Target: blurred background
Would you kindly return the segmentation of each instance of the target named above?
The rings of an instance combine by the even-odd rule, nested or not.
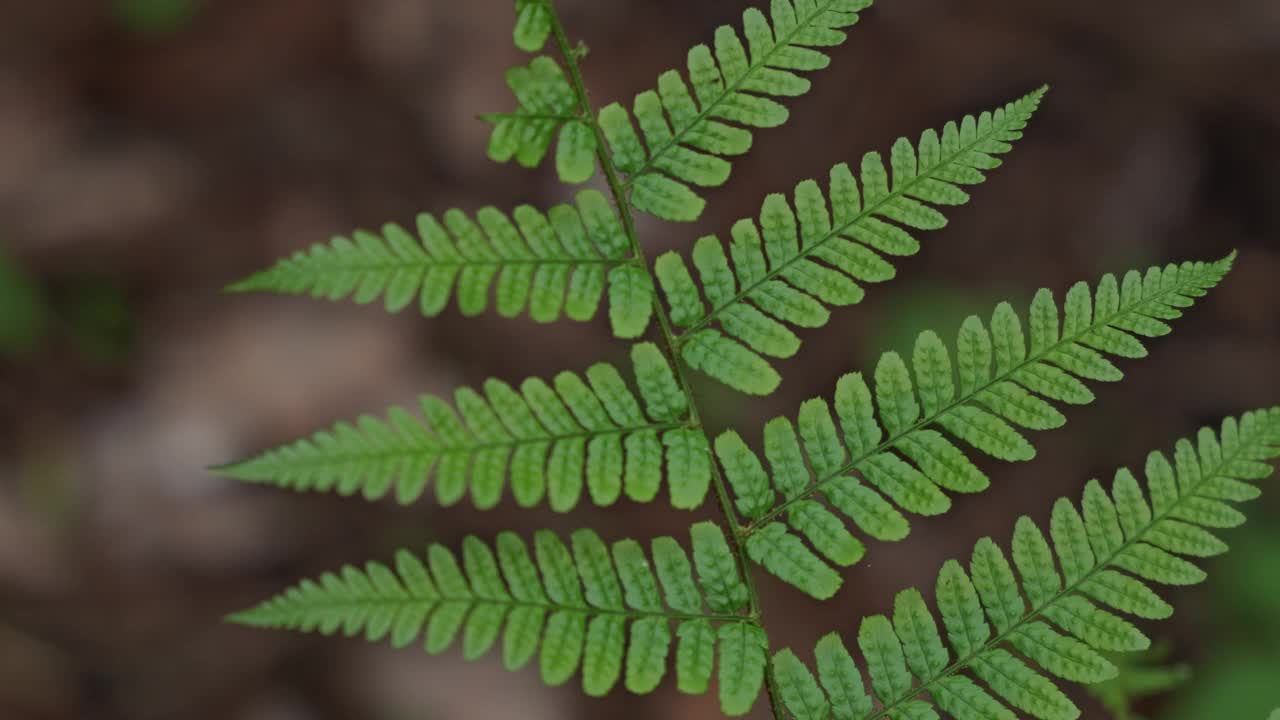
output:
[[[514,380],[626,357],[605,326],[423,318],[310,300],[219,295],[220,287],[318,240],[429,210],[556,203],[569,195],[550,175],[487,162],[487,130],[475,114],[514,107],[501,72],[525,59],[510,45],[511,0],[47,0],[6,4],[0,16],[0,717],[4,720],[375,720],[717,717],[714,699],[678,696],[668,681],[654,697],[586,700],[575,687],[543,689],[533,671],[504,674],[496,659],[473,664],[349,641],[247,631],[218,621],[307,575],[437,540],[455,545],[465,533],[597,526],[610,538],[684,532],[691,518],[654,505],[572,514],[440,511],[427,500],[410,508],[251,489],[211,477],[205,470],[349,417],[492,376]],[[998,298],[1024,308],[1034,291],[1133,267],[1242,252],[1237,271],[1117,384],[1060,431],[1038,435],[1039,460],[1021,467],[985,463],[996,483],[940,521],[918,523],[907,542],[875,548],[834,601],[819,605],[764,579],[764,604],[775,643],[806,648],[833,628],[852,635],[861,616],[888,610],[898,589],[931,582],[944,558],[965,556],[981,535],[1006,541],[1020,512],[1045,521],[1052,501],[1219,417],[1280,402],[1280,92],[1280,5],[1273,0],[1159,1],[886,0],[867,16],[782,129],[763,132],[696,227],[640,222],[651,256],[755,213],[763,196],[967,113],[997,106],[1048,81],[1056,89],[1012,158],[890,282],[806,340],[775,397],[751,402],[707,384],[698,389],[714,430],[733,422],[754,439],[762,422],[832,388],[840,373],[870,368],[881,350],[909,348],[915,333],[931,326],[950,338],[966,313],[988,313]],[[1280,703],[1280,492],[1250,507],[1251,523],[1227,536],[1233,552],[1209,563],[1210,584],[1171,592],[1176,618],[1149,628],[1165,648],[1163,663],[1192,670],[1176,692],[1138,704],[1142,714],[1165,719],[1258,718]],[[737,0],[561,0],[566,25],[593,48],[584,70],[597,102],[632,97],[743,9]],[[1077,691],[1086,718],[1110,718],[1100,703]]]

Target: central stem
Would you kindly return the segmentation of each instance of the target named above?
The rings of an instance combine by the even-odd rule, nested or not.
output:
[[[628,196],[626,183],[622,180],[609,152],[604,133],[597,120],[583,78],[579,62],[581,51],[571,44],[552,2],[548,0],[547,5],[551,19],[552,32],[559,51],[565,61],[581,115],[579,121],[586,123],[593,131],[596,142],[596,154],[623,225],[624,231],[635,257],[653,282],[653,276],[636,231],[633,210]],[[748,592],[749,622],[762,627],[763,620],[758,593],[755,586],[751,564],[747,555],[743,531],[718,464],[713,457],[710,463],[715,494],[729,534],[729,538]],[[689,410],[689,426],[705,433],[695,398],[677,351],[677,342],[669,315],[654,292],[654,311],[660,331],[662,352],[666,355],[686,399]],[[786,718],[771,664],[766,658],[765,672],[766,688],[772,713],[777,720]]]

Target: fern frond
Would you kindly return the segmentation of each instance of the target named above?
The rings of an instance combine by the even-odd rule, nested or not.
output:
[[[879,153],[869,153],[862,159],[860,183],[845,163],[833,167],[826,193],[815,180],[805,180],[795,187],[793,204],[781,193],[767,197],[758,220],[742,219],[732,227],[732,241],[727,246],[714,236],[702,237],[693,248],[693,262],[704,290],[700,292],[680,254],[672,251],[657,259],[655,270],[669,304],[673,321],[684,330],[677,340],[689,365],[742,392],[764,395],[775,390],[781,378],[765,357],[786,358],[796,354],[801,342],[789,326],[811,328],[827,324],[830,308],[859,304],[865,295],[862,284],[888,281],[897,274],[890,258],[914,255],[920,248],[913,231],[941,229],[948,221],[934,206],[965,205],[970,197],[960,186],[984,182],[984,172],[1000,166],[998,156],[1010,152],[1048,90],[1042,89],[999,109],[947,124],[941,132],[926,130],[917,145],[900,138],[891,151],[892,180]]]
[[[841,45],[846,37],[842,29],[853,26],[872,0],[772,0],[769,18],[753,7],[743,13],[743,36],[733,26],[720,26],[715,33],[714,49],[699,44],[688,53],[688,81],[675,69],[661,74],[656,88],[636,96],[631,114],[618,102],[601,109],[598,118],[618,169],[628,175],[625,185],[636,208],[668,220],[691,221],[701,215],[706,201],[690,186],[715,187],[727,181],[732,167],[726,158],[745,154],[752,145],[751,128],[771,128],[785,123],[789,111],[773,98],[795,97],[808,93],[810,82],[797,73],[824,69],[830,61],[823,49]]]
[[[522,167],[531,168],[539,166],[548,154],[552,141],[558,137],[556,164],[558,175],[563,182],[576,184],[587,181],[594,174],[596,163],[596,134],[579,107],[578,98],[560,66],[551,58],[539,55],[528,66],[508,69],[505,80],[520,104],[514,112],[486,114],[483,118],[494,124],[488,148],[489,158],[502,164],[514,158]]]
[[[613,331],[618,337],[639,338],[650,322],[654,291],[648,273],[634,262],[623,227],[605,197],[594,189],[578,193],[576,206],[558,205],[544,213],[526,205],[517,207],[511,216],[489,206],[478,211],[474,219],[457,209],[444,212],[442,223],[426,212],[417,217],[418,239],[397,224],[385,225],[380,236],[363,230],[305,250],[227,288],[231,292],[266,292],[338,300],[350,297],[364,305],[380,298],[389,312],[401,311],[416,300],[422,315],[432,317],[441,313],[455,295],[460,313],[471,318],[489,308],[491,291],[499,314],[513,319],[526,311],[536,322],[549,323],[564,315],[579,322],[594,318],[607,285]]]
[[[718,437],[714,446],[740,511],[748,519],[747,548],[752,558],[781,579],[822,600],[835,594],[842,581],[831,565],[850,566],[862,558],[866,548],[819,496],[867,536],[892,542],[906,537],[910,525],[900,510],[930,517],[950,510],[948,492],[973,493],[985,490],[990,480],[947,435],[982,454],[1006,461],[1028,461],[1036,453],[1020,428],[1045,431],[1065,424],[1065,417],[1049,401],[1087,405],[1095,396],[1081,380],[1117,381],[1123,374],[1106,356],[1141,358],[1147,353],[1139,338],[1158,337],[1172,331],[1167,323],[1218,283],[1230,269],[1235,255],[1214,263],[1188,263],[1126,274],[1122,282],[1113,275],[1104,276],[1093,293],[1086,283],[1078,283],[1067,293],[1063,318],[1050,291],[1041,289],[1030,306],[1029,351],[1021,319],[1007,302],[998,306],[988,328],[975,316],[963,322],[953,369],[952,354],[933,331],[920,334],[913,353],[914,383],[906,361],[894,351],[883,355],[874,373],[874,391],[861,374],[846,375],[837,383],[834,420],[827,400],[813,399],[801,405],[797,427],[784,417],[771,420],[764,429],[764,453],[771,471],[733,430]]]
[[[231,616],[229,620],[249,626],[344,635],[405,648],[425,635],[425,650],[433,655],[444,652],[461,637],[462,655],[469,660],[481,658],[501,643],[504,665],[514,672],[537,658],[544,683],[561,686],[581,670],[583,691],[592,696],[604,696],[620,683],[633,694],[654,692],[673,663],[679,690],[688,693],[707,693],[718,653],[721,703],[727,715],[744,715],[761,692],[768,643],[758,623],[741,613],[747,607],[747,592],[721,528],[707,521],[692,526],[693,563],[677,541],[667,536],[651,542],[652,562],[635,540],[619,540],[610,549],[594,530],[574,531],[567,545],[551,531],[535,532],[532,550],[516,533],[501,532],[492,547],[473,536],[462,541],[462,562],[444,545],[431,544],[424,557],[405,550],[396,553],[394,568],[375,562],[308,580],[257,607]]]
[[[947,642],[921,593],[913,588],[897,595],[892,617],[876,616],[863,620],[857,640],[871,681],[869,690],[843,642],[833,634],[817,644],[817,677],[788,649],[775,654],[773,662],[786,708],[799,720],[938,717],[937,711],[962,720],[1016,718],[1014,709],[1044,720],[1072,720],[1080,712],[1048,677],[1089,684],[1114,676],[1116,669],[1101,652],[1142,650],[1151,644],[1141,631],[1117,612],[1144,618],[1165,618],[1173,611],[1148,585],[1188,585],[1203,581],[1205,573],[1180,555],[1198,558],[1226,550],[1210,530],[1237,526],[1244,517],[1227,503],[1255,499],[1260,491],[1251,483],[1273,474],[1269,461],[1280,457],[1280,407],[1225,420],[1218,434],[1207,428],[1198,433],[1198,448],[1188,440],[1178,441],[1173,461],[1156,451],[1146,460],[1146,493],[1128,470],[1118,471],[1109,495],[1097,481],[1090,481],[1078,506],[1062,498],[1053,508],[1049,540],[1030,518],[1018,519],[1012,542],[1013,564],[989,537],[977,542],[967,571],[954,559],[945,564],[938,578],[935,596]]]
[[[571,371],[558,374],[550,384],[534,377],[522,382],[518,390],[499,380],[487,380],[481,393],[466,387],[455,391],[455,409],[436,396],[422,396],[420,404],[425,424],[401,408],[393,408],[385,421],[366,416],[269,451],[247,461],[213,469],[225,477],[305,491],[335,492],[347,496],[358,493],[373,501],[394,491],[397,501],[407,504],[420,497],[434,474],[436,500],[445,507],[458,503],[469,493],[476,508],[491,509],[501,501],[509,477],[515,501],[521,507],[533,507],[547,500],[553,510],[564,513],[579,505],[584,489],[595,505],[610,506],[624,493],[635,502],[653,502],[662,484],[664,457],[670,502],[677,509],[694,509],[704,502],[711,479],[711,456],[704,433],[686,426],[687,403],[665,358],[654,344],[644,343],[632,348],[634,375],[645,409],[614,366],[600,362],[587,370],[585,380]]]

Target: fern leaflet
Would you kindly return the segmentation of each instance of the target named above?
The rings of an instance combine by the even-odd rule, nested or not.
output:
[[[482,116],[494,125],[488,149],[489,158],[502,164],[514,158],[522,167],[533,168],[542,164],[558,132],[556,166],[558,175],[563,182],[577,184],[590,179],[595,170],[596,137],[593,128],[581,114],[577,98],[561,67],[549,57],[539,56],[526,67],[511,68],[506,74],[506,82],[520,104],[512,113],[493,113]]]
[[[849,566],[862,559],[866,549],[834,512],[816,500],[820,496],[871,538],[893,542],[907,536],[909,524],[899,509],[925,516],[944,514],[951,506],[945,491],[972,493],[984,490],[990,481],[943,432],[985,455],[1010,462],[1033,459],[1036,451],[1018,428],[1045,430],[1060,427],[1066,419],[1049,401],[1087,405],[1095,396],[1081,380],[1116,381],[1123,375],[1105,356],[1140,358],[1147,353],[1139,337],[1157,337],[1171,332],[1167,323],[1226,276],[1235,255],[1214,263],[1188,263],[1126,274],[1122,283],[1113,275],[1104,276],[1092,294],[1087,284],[1077,283],[1066,296],[1064,319],[1048,289],[1038,292],[1031,306],[1029,352],[1021,320],[1007,302],[997,307],[988,330],[976,316],[964,321],[957,343],[958,387],[950,353],[935,332],[921,333],[912,357],[916,381],[898,353],[885,353],[875,371],[874,392],[860,374],[845,375],[836,386],[834,420],[826,400],[814,399],[801,405],[797,429],[787,418],[775,418],[764,427],[764,451],[773,476],[737,433],[729,431],[717,438],[714,446],[741,513],[750,520],[745,532],[751,557],[781,579],[820,599],[832,597],[842,584],[832,565]]]
[[[633,346],[632,361],[644,409],[618,371],[609,364],[599,363],[586,370],[586,381],[572,371],[558,374],[551,385],[535,377],[522,382],[518,391],[500,380],[487,380],[481,393],[466,387],[455,392],[456,411],[436,396],[422,396],[420,404],[426,425],[398,407],[391,410],[385,422],[366,415],[352,424],[344,423],[237,464],[214,469],[225,477],[295,489],[361,495],[373,501],[393,491],[399,502],[408,504],[422,495],[434,471],[436,498],[443,507],[457,504],[469,493],[476,507],[489,510],[500,503],[508,477],[518,506],[533,507],[546,500],[554,511],[567,512],[579,504],[584,490],[596,506],[612,505],[624,493],[635,502],[653,502],[661,487],[664,459],[671,505],[688,510],[702,505],[711,481],[711,458],[705,435],[684,425],[688,403],[664,357],[654,344]]]
[[[469,318],[487,310],[493,293],[499,315],[515,318],[525,311],[537,322],[549,323],[564,315],[581,322],[594,318],[607,284],[610,303],[609,313],[615,336],[638,338],[650,323],[654,293],[648,273],[634,262],[624,230],[606,198],[595,190],[579,192],[576,206],[558,205],[543,213],[527,205],[516,208],[511,217],[492,207],[480,209],[473,219],[458,209],[445,212],[442,224],[429,213],[417,217],[418,240],[395,223],[384,226],[382,236],[358,230],[351,239],[340,237],[295,255],[228,288],[232,292],[268,292],[340,300],[349,296],[362,305],[382,297],[387,311],[399,312],[416,300],[424,316],[438,316],[455,294],[460,312]]]
[[[516,22],[513,32],[514,43],[519,49],[532,53],[541,51],[551,33],[554,20],[553,13],[546,0],[516,0]]]
[[[668,220],[692,221],[701,215],[706,202],[691,186],[707,187],[723,185],[731,173],[728,158],[746,153],[753,143],[750,128],[769,128],[785,123],[789,111],[773,98],[800,96],[809,91],[810,82],[796,73],[825,69],[830,59],[821,49],[841,45],[847,37],[842,30],[856,24],[859,12],[870,6],[870,0],[773,0],[769,19],[757,9],[747,9],[742,16],[746,46],[737,30],[728,25],[717,28],[713,49],[698,44],[688,54],[688,82],[674,69],[660,75],[656,89],[641,93],[634,99],[633,114],[616,102],[601,109],[598,119],[618,168],[628,175],[625,185],[636,208]]]
[[[1113,677],[1117,669],[1100,652],[1141,650],[1151,642],[1119,612],[1147,619],[1168,617],[1172,610],[1148,585],[1187,585],[1201,582],[1206,574],[1182,556],[1209,557],[1227,549],[1210,530],[1238,526],[1245,518],[1227,503],[1256,499],[1260,492],[1250,481],[1265,479],[1274,471],[1267,461],[1280,457],[1280,407],[1224,421],[1218,434],[1202,428],[1196,448],[1189,440],[1178,441],[1172,464],[1165,454],[1153,451],[1146,463],[1146,493],[1128,469],[1117,472],[1109,495],[1097,481],[1089,482],[1079,507],[1062,498],[1053,508],[1049,541],[1030,518],[1019,518],[1012,540],[1013,565],[989,537],[977,542],[967,572],[956,560],[946,562],[938,578],[935,595],[947,643],[921,593],[913,588],[897,595],[892,617],[874,616],[863,620],[856,640],[869,672],[870,692],[844,643],[832,634],[817,645],[817,678],[789,649],[777,653],[772,661],[786,708],[798,720],[908,718],[938,717],[936,709],[961,720],[1013,720],[1014,709],[1044,720],[1073,720],[1080,712],[1046,675],[1087,684]]]
[[[883,256],[911,256],[920,250],[912,230],[937,230],[947,225],[946,217],[929,205],[948,206],[964,205],[970,197],[960,186],[984,182],[984,172],[1000,166],[997,156],[1010,152],[1047,91],[1043,89],[999,109],[947,124],[942,132],[925,131],[916,147],[902,137],[891,151],[892,180],[879,153],[868,153],[861,162],[861,188],[847,164],[832,167],[826,195],[815,180],[802,181],[795,189],[793,206],[782,193],[768,196],[763,205],[758,223],[745,218],[734,225],[727,249],[715,236],[702,237],[694,247],[693,258],[710,310],[682,257],[673,250],[657,259],[654,270],[667,299],[673,321],[685,330],[676,338],[686,362],[717,380],[747,394],[766,395],[775,390],[781,378],[765,357],[789,358],[799,350],[800,340],[788,326],[815,328],[829,321],[828,306],[847,306],[861,302],[865,293],[859,283],[879,283],[893,278],[897,271]]]
[[[654,692],[666,674],[674,643],[676,686],[685,693],[707,693],[718,656],[720,700],[726,713],[737,716],[748,711],[761,691],[768,644],[757,622],[739,613],[747,606],[747,592],[721,529],[706,521],[691,527],[693,563],[676,540],[665,536],[651,542],[652,564],[637,541],[625,539],[608,546],[593,530],[574,531],[568,546],[551,531],[535,533],[532,551],[516,533],[500,533],[493,547],[472,536],[463,539],[461,566],[453,552],[439,544],[430,545],[424,559],[404,549],[396,554],[394,569],[371,562],[362,570],[350,567],[304,582],[255,608],[232,616],[233,621],[257,627],[360,636],[373,643],[388,640],[396,648],[406,647],[423,635],[427,653],[444,653],[461,635],[462,655],[471,661],[487,654],[501,642],[504,665],[512,671],[525,667],[537,656],[542,679],[549,685],[563,685],[581,670],[583,691],[592,696],[604,696],[620,683],[633,694]]]

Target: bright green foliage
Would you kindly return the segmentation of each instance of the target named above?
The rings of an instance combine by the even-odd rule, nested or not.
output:
[[[626,187],[636,208],[668,220],[693,221],[701,215],[706,203],[692,187],[712,187],[724,184],[732,171],[728,158],[746,153],[752,145],[751,128],[772,128],[787,121],[789,111],[775,99],[807,94],[811,83],[799,74],[825,68],[830,60],[822,49],[841,45],[847,37],[841,29],[853,26],[872,0],[772,0],[769,17],[753,7],[744,11],[742,33],[727,24],[716,29],[713,47],[698,45],[688,53],[688,80],[674,69],[660,75],[656,88],[637,95],[630,113],[618,102],[602,108],[598,121],[604,132],[616,167],[628,175]]]
[[[1019,717],[1016,712],[1047,720],[1072,720],[1080,712],[1049,678],[1092,684],[1115,676],[1117,670],[1104,653],[1141,650],[1150,642],[1123,614],[1146,618],[1167,617],[1172,611],[1148,584],[1185,585],[1202,582],[1205,573],[1182,556],[1203,557],[1203,544],[1185,542],[1189,536],[1212,538],[1211,530],[1237,526],[1244,518],[1228,504],[1258,497],[1254,482],[1272,475],[1270,461],[1280,457],[1280,407],[1224,421],[1219,432],[1201,429],[1194,444],[1189,440],[1178,441],[1174,461],[1156,451],[1147,458],[1145,493],[1129,471],[1118,471],[1110,495],[1095,481],[1090,483],[1079,506],[1059,499],[1050,524],[1050,539],[1029,517],[1018,520],[1012,544],[1012,560],[990,539],[979,540],[966,570],[958,561],[947,561],[938,577],[935,598],[941,626],[917,589],[898,594],[891,617],[876,616],[864,619],[857,640],[871,684],[864,687],[843,643],[833,634],[818,644],[816,677],[789,650],[776,653],[773,663],[786,709],[798,719],[834,717],[844,719],[953,717],[962,720],[993,720]]]
[[[510,215],[488,206],[471,217],[459,210],[448,210],[441,221],[426,213],[417,216],[417,239],[397,224],[384,225],[381,237],[365,230],[315,246],[229,287],[231,292],[269,292],[337,300],[352,296],[357,303],[366,304],[381,298],[388,311],[398,312],[416,301],[422,314],[433,317],[440,314],[455,295],[460,313],[470,318],[488,309],[492,290],[499,315],[512,318],[527,312],[534,321],[548,323],[565,316],[582,322],[593,318],[608,285],[613,332],[620,337],[639,337],[648,326],[653,304],[653,284],[643,269],[632,264],[630,246],[619,219],[604,196],[592,189],[578,193],[576,206],[558,205],[544,213],[524,204]]]
[[[617,102],[601,109],[597,122],[607,141],[614,165],[627,176],[624,186],[635,208],[671,221],[693,221],[702,214],[706,203],[694,188],[724,185],[732,171],[728,158],[745,154],[753,144],[752,129],[777,127],[787,121],[789,112],[777,99],[804,95],[811,83],[800,74],[825,68],[830,63],[825,49],[838,46],[872,0],[772,0],[769,16],[754,7],[744,11],[742,30],[727,25],[717,28],[712,45],[698,45],[688,53],[687,76],[673,69],[659,75],[656,88],[637,95],[630,111]],[[595,170],[596,136],[582,116],[571,85],[555,61],[539,56],[529,67],[510,70],[507,81],[521,104],[515,112],[485,116],[495,123],[489,156],[500,163],[515,158],[522,166],[535,167],[544,160],[556,133],[560,133],[557,168],[564,182],[584,182]],[[543,48],[552,28],[552,16],[545,0],[517,1],[516,46],[533,53]]]
[[[515,45],[522,50],[532,53],[541,51],[552,31],[553,19],[552,11],[545,0],[515,0],[516,22],[513,34]]]
[[[951,508],[946,492],[977,493],[990,482],[956,440],[980,454],[1007,461],[1027,461],[1036,454],[1023,431],[1055,429],[1066,421],[1051,401],[1072,405],[1091,403],[1095,397],[1082,380],[1115,381],[1123,375],[1105,356],[1142,357],[1146,352],[1138,337],[1158,337],[1171,331],[1167,323],[1225,277],[1234,257],[1214,263],[1187,263],[1125,274],[1123,281],[1105,275],[1093,293],[1083,281],[1067,292],[1064,317],[1047,289],[1034,296],[1027,329],[1008,303],[998,306],[988,326],[972,316],[962,325],[954,355],[934,332],[921,333],[909,362],[893,351],[882,356],[870,384],[860,373],[843,376],[837,385],[833,406],[823,399],[803,403],[796,423],[777,417],[764,427],[764,461],[732,430],[717,438],[714,447],[741,513],[751,521],[746,531],[751,557],[772,573],[818,599],[833,596],[842,582],[832,566],[851,566],[864,556],[864,546],[845,526],[844,515],[863,535],[894,542],[907,536],[909,525],[902,512],[933,517]]]
[[[533,507],[546,500],[554,511],[567,512],[577,506],[585,492],[596,506],[612,505],[623,493],[636,502],[652,502],[660,490],[665,462],[672,506],[692,510],[703,503],[711,480],[710,452],[703,434],[682,425],[688,407],[662,354],[650,343],[632,349],[635,377],[645,409],[615,367],[601,362],[588,369],[584,378],[566,370],[549,383],[532,377],[515,388],[497,379],[485,382],[481,393],[467,387],[456,390],[453,407],[435,396],[422,396],[420,406],[425,423],[399,407],[391,410],[385,420],[364,416],[234,465],[217,468],[219,474],[248,482],[379,499],[394,491],[397,501],[407,504],[419,498],[434,475],[436,499],[444,506],[456,504],[469,494],[476,507],[489,510],[501,501],[509,478],[514,499],[520,507]]]
[[[764,683],[765,667],[767,663],[768,641],[765,632],[757,625],[740,622],[721,625],[718,632],[719,648],[719,679],[721,708],[723,713],[733,717],[744,715],[753,707]]]
[[[620,540],[609,547],[593,530],[574,531],[568,544],[550,531],[536,532],[532,548],[514,533],[502,532],[492,546],[472,536],[463,540],[460,558],[443,545],[432,544],[424,556],[401,549],[392,567],[371,561],[362,570],[349,566],[304,582],[255,608],[232,616],[233,621],[251,626],[345,635],[405,648],[420,639],[428,653],[439,654],[460,643],[464,658],[473,661],[500,647],[506,668],[515,671],[537,660],[543,680],[552,686],[566,683],[581,670],[583,691],[601,697],[621,684],[632,693],[653,692],[665,677],[675,643],[677,686],[686,692],[705,692],[718,647],[721,702],[727,714],[740,715],[749,710],[762,688],[767,646],[762,630],[721,597],[724,587],[740,583],[732,561],[717,557],[728,549],[720,529],[709,522],[692,526],[695,564],[673,538],[661,537],[652,542],[652,562],[634,540]]]
[[[577,184],[589,179],[595,172],[596,134],[582,116],[576,95],[560,66],[548,56],[538,56],[527,66],[507,70],[506,81],[519,103],[515,112],[490,114],[484,117],[494,124],[488,150],[489,158],[502,164],[514,159],[523,167],[534,168],[542,163],[558,133],[556,164],[558,175],[563,182]]]
[[[772,393],[780,379],[765,357],[790,358],[800,349],[800,340],[789,326],[811,328],[827,324],[830,306],[841,307],[861,302],[865,293],[862,284],[891,280],[897,272],[888,258],[914,255],[920,249],[912,231],[940,229],[946,225],[946,217],[931,206],[963,206],[970,197],[960,186],[982,183],[986,172],[1001,165],[996,156],[1010,152],[1046,93],[1043,89],[995,111],[948,124],[941,133],[928,129],[915,146],[903,137],[892,148],[888,170],[878,152],[863,157],[859,182],[846,163],[832,168],[825,192],[814,179],[797,184],[792,203],[782,193],[768,196],[757,221],[743,218],[732,227],[732,240],[727,246],[711,235],[698,240],[693,251],[693,262],[701,282],[701,293],[679,254],[671,251],[657,260],[656,273],[669,303],[672,320],[686,330],[679,338],[688,364],[745,393]],[[701,348],[712,342],[732,351],[702,352]]]
[[[1072,287],[1060,304],[1047,289],[1037,293],[1025,318],[1001,303],[988,321],[968,317],[953,344],[923,332],[908,356],[886,352],[870,375],[850,374],[838,381],[833,400],[815,399],[765,425],[758,450],[732,430],[709,443],[685,371],[693,368],[745,394],[768,395],[782,380],[772,362],[799,352],[797,329],[825,326],[833,308],[859,303],[867,285],[895,277],[895,259],[919,252],[918,232],[946,226],[945,208],[962,205],[1021,137],[1046,90],[895,144],[885,158],[875,153],[766,199],[758,216],[735,223],[727,242],[704,236],[685,257],[671,251],[649,266],[637,233],[636,210],[673,221],[695,221],[705,210],[702,189],[726,183],[733,159],[751,149],[754,129],[780,126],[789,116],[780,98],[800,96],[871,0],[772,0],[688,53],[687,74],[671,69],[630,104],[593,109],[582,77],[586,48],[569,39],[551,0],[515,0],[515,45],[540,54],[551,39],[559,60],[540,55],[505,75],[518,104],[513,112],[491,114],[490,158],[531,168],[546,163],[554,145],[557,176],[563,183],[584,183],[600,168],[609,193],[582,190],[572,205],[419,215],[416,236],[394,224],[311,247],[229,288],[371,302],[436,317],[453,301],[467,318],[493,307],[505,318],[592,320],[606,295],[613,335],[637,340],[656,324],[663,345],[634,344],[628,377],[608,363],[513,385],[495,378],[446,398],[422,396],[417,415],[394,407],[382,418],[363,416],[214,472],[247,482],[410,503],[432,488],[438,504],[496,508],[509,493],[518,507],[568,512],[583,503],[650,502],[665,492],[672,507],[693,510],[714,496],[725,522],[692,524],[689,552],[671,537],[608,544],[593,531],[534,533],[531,544],[506,531],[491,544],[467,536],[456,554],[443,545],[311,579],[232,619],[252,626],[338,633],[440,653],[457,644],[469,660],[497,650],[510,670],[537,663],[544,682],[558,686],[579,678],[587,695],[653,692],[671,672],[681,693],[707,694],[715,684],[724,714],[744,716],[766,695],[774,717],[802,720],[1006,720],[1025,713],[1045,720],[1072,719],[1080,713],[1050,678],[1097,684],[1117,675],[1111,654],[1145,649],[1150,642],[1124,614],[1155,620],[1173,612],[1150,584],[1197,584],[1205,574],[1182,556],[1209,557],[1227,549],[1212,531],[1243,522],[1230,502],[1253,499],[1280,452],[1280,408],[1244,416],[1148,460],[1145,486],[1123,469],[1109,489],[1090,481],[1079,505],[1059,501],[1044,532],[1027,517],[1017,522],[1010,553],[984,538],[967,561],[944,564],[931,602],[914,588],[898,595],[891,614],[864,619],[851,646],[832,633],[816,644],[814,671],[792,651],[770,648],[752,564],[817,599],[831,599],[842,587],[841,570],[864,559],[870,539],[894,542],[908,536],[908,516],[948,512],[952,493],[978,493],[990,485],[977,457],[1024,462],[1036,454],[1026,434],[1063,425],[1062,406],[1092,403],[1088,382],[1123,378],[1112,359],[1145,357],[1144,340],[1170,333],[1169,322],[1224,278],[1235,259],[1158,267]]]

